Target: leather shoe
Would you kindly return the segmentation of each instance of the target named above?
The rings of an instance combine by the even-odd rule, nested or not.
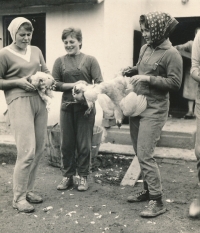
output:
[[[38,203],[42,203],[43,201],[42,197],[37,194],[33,192],[28,192],[26,195],[26,199],[28,202],[37,204]]]
[[[22,200],[18,202],[15,202],[13,199],[13,208],[18,210],[20,212],[29,213],[34,211],[34,207],[27,202],[26,200]]]
[[[140,214],[141,217],[155,217],[166,212],[167,211],[166,208],[163,203],[161,199],[159,200],[150,200],[148,205]]]
[[[144,190],[138,193],[133,196],[129,196],[127,199],[127,201],[132,203],[133,202],[141,202],[149,200],[149,192],[148,190]]]

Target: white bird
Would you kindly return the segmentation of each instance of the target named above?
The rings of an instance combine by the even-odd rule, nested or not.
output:
[[[84,100],[88,105],[88,109],[85,114],[89,114],[94,105],[95,102],[98,98],[98,101],[103,110],[106,114],[110,115],[114,115],[115,119],[116,119],[116,123],[120,129],[120,127],[125,114],[123,114],[123,110],[120,106],[120,102],[127,96],[130,91],[132,94],[133,89],[132,85],[129,82],[130,78],[121,76],[118,76],[110,80],[99,83],[101,84],[90,85],[92,84],[79,83],[75,85],[72,91],[73,96],[75,100],[75,101],[82,102],[83,104]],[[128,101],[128,104],[132,105],[136,105],[133,99],[132,102]],[[101,94],[106,94],[104,95],[99,95]],[[136,102],[136,97],[135,100]]]

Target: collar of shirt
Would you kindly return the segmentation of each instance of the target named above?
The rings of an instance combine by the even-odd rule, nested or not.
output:
[[[168,37],[166,40],[156,47],[156,49],[159,48],[159,49],[163,49],[167,50],[167,49],[171,48],[172,45]],[[150,45],[150,47],[151,47],[151,46]]]

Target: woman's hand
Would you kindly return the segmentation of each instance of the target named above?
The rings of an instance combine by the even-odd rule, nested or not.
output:
[[[122,76],[131,77],[134,75],[135,71],[136,70],[132,69],[134,68],[129,66],[121,70]]]
[[[55,91],[56,90],[56,86],[57,82],[54,80],[53,84],[51,85],[49,89]]]
[[[75,82],[75,86],[76,85],[81,83],[87,85],[89,84],[87,82],[83,80],[78,80],[80,81]]]
[[[133,85],[137,84],[139,82],[150,82],[150,76],[146,75],[136,75],[131,78],[130,79],[130,83]]]
[[[22,89],[23,89],[28,92],[34,91],[37,89],[28,81],[28,77],[26,77],[16,80],[17,84],[18,87]]]

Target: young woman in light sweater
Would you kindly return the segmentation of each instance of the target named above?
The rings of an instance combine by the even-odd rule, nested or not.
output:
[[[10,32],[13,42],[12,44],[0,50],[0,90],[4,91],[6,100],[8,107],[8,111],[11,128],[14,134],[17,148],[17,158],[14,170],[13,179],[13,191],[14,195],[13,202],[13,207],[19,211],[24,212],[29,212],[34,211],[34,207],[29,203],[40,203],[43,201],[42,197],[34,192],[34,183],[39,161],[42,155],[44,149],[47,121],[47,112],[45,104],[32,84],[29,83],[27,79],[38,71],[49,73],[42,54],[39,48],[34,46],[30,46],[31,38],[32,40],[33,27],[30,21],[22,17],[16,17],[10,24],[8,28]]]
[[[196,134],[195,149],[195,153],[197,160],[197,173],[199,181],[200,183],[200,31],[198,31],[195,37],[192,48],[192,55],[191,60],[192,64],[190,73],[192,78],[198,83],[198,85],[195,103],[195,107],[196,123],[197,127]],[[190,206],[189,211],[189,215],[192,217],[199,217],[200,215],[200,195],[199,193],[199,197],[193,200],[193,201]]]

